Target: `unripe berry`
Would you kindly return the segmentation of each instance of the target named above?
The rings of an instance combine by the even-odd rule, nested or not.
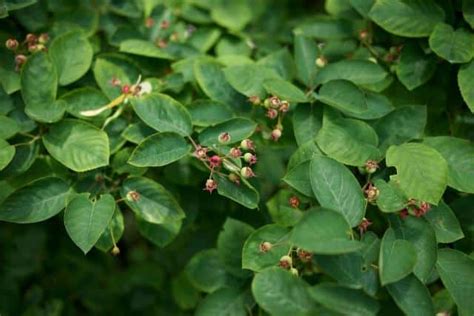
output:
[[[216,181],[212,179],[208,179],[206,182],[204,190],[210,192],[208,193],[212,193],[216,188],[217,190],[217,183]]]
[[[284,256],[282,256],[279,261],[279,266],[285,269],[289,269],[292,265],[292,258],[290,256],[286,255]]]
[[[305,263],[310,262],[312,259],[312,253],[302,249],[298,249],[297,255],[300,260]]]
[[[328,62],[326,58],[322,56],[320,57],[318,57],[315,61],[316,66],[320,68],[322,68],[326,66]]]
[[[138,192],[134,191],[129,191],[126,196],[126,199],[131,202],[137,202],[140,198],[140,194]]]
[[[270,108],[267,111],[266,116],[271,119],[275,119],[278,115],[278,111],[276,109]]]
[[[240,184],[240,178],[237,174],[233,173],[231,173],[228,175],[228,179],[232,182],[238,185]]]
[[[114,256],[116,256],[120,254],[120,250],[115,244],[112,250],[111,249],[111,254]]]
[[[257,161],[257,157],[251,153],[245,153],[243,159],[244,157],[244,161],[245,161],[251,165],[255,164]]]
[[[242,169],[241,167],[240,173],[243,178],[250,178],[255,176],[255,175],[253,171],[250,167],[243,167]]]
[[[291,268],[290,271],[292,275],[297,276],[299,275],[298,270],[295,268]]]
[[[300,200],[296,196],[292,196],[289,200],[289,205],[294,208],[298,208],[300,204]]]
[[[46,33],[42,33],[38,38],[38,42],[41,44],[46,44],[49,40],[49,35]]]
[[[36,35],[30,33],[28,34],[27,34],[26,38],[26,42],[30,44],[36,43],[37,42],[37,38]]]
[[[229,155],[234,158],[239,158],[242,154],[241,150],[239,148],[233,147],[235,148],[231,148],[229,152]]]
[[[230,142],[231,138],[230,134],[228,132],[224,132],[220,134],[219,133],[218,139],[219,143],[224,144]]]
[[[168,29],[170,25],[170,22],[167,20],[163,20],[160,24],[160,29]]]
[[[366,198],[368,202],[373,203],[378,197],[380,192],[379,192],[378,188],[374,186],[371,184],[370,183],[365,191]]]
[[[279,129],[274,129],[271,133],[271,139],[274,141],[278,141],[278,140],[281,136],[282,135],[282,131]]]
[[[146,17],[145,24],[146,28],[151,28],[154,24],[155,23],[153,18],[149,17],[147,19]]]
[[[8,39],[5,44],[6,48],[10,50],[14,51],[18,48],[19,44],[17,40],[15,39]]]
[[[289,102],[285,100],[280,102],[282,103],[281,104],[279,110],[280,112],[285,113],[289,111]]]
[[[271,250],[273,246],[270,242],[264,241],[266,242],[262,242],[259,246],[260,253],[261,252],[265,253]]]
[[[269,106],[274,109],[278,109],[279,108],[281,104],[281,100],[276,96],[271,96],[273,97],[268,98],[269,102]]]
[[[250,96],[248,100],[249,100],[249,102],[253,105],[259,105],[261,104],[261,100],[260,97],[256,96]]]
[[[369,38],[369,34],[367,30],[363,30],[359,32],[359,39],[364,42],[368,40]]]
[[[379,167],[379,165],[377,161],[373,160],[369,160],[365,163],[364,168],[365,166],[365,171],[369,174],[371,174],[375,172]]]
[[[242,149],[247,150],[254,151],[255,149],[255,147],[253,141],[249,139],[245,139],[241,141],[240,146]]]

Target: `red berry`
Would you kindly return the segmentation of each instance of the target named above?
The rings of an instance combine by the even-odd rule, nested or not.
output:
[[[254,105],[259,105],[261,104],[261,100],[260,97],[256,96],[250,96],[248,100],[250,100],[248,101]]]
[[[160,24],[160,29],[168,29],[170,25],[170,22],[167,20],[163,20]]]
[[[275,109],[271,108],[267,110],[266,116],[271,119],[275,119],[278,115],[278,111]]]
[[[209,158],[209,161],[211,168],[219,167],[221,165],[222,161],[221,157],[217,156],[219,155],[214,155]]]
[[[130,86],[127,84],[126,84],[122,86],[122,93],[125,94],[129,94],[131,89],[130,90]]]
[[[298,197],[296,196],[292,196],[289,200],[289,205],[294,208],[298,208],[300,204],[300,201]]]

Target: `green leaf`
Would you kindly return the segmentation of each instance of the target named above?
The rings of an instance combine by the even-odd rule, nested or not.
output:
[[[21,78],[21,91],[22,97],[25,103],[25,113],[32,119],[41,122],[50,123],[58,121],[61,119],[65,111],[65,105],[61,102],[56,102],[56,98],[58,78],[55,67],[48,55],[43,52],[38,52],[29,57],[27,63],[22,67]]]
[[[141,143],[146,138],[156,133],[156,131],[147,125],[140,121],[139,122],[128,125],[128,127],[122,132],[121,136],[128,141],[137,144]]]
[[[471,85],[471,84],[474,79],[474,62],[472,61],[468,64],[462,66],[459,70],[457,78],[458,80],[458,85],[462,96],[465,102],[472,113],[474,113],[474,90]]]
[[[185,272],[189,280],[194,287],[203,292],[211,293],[225,286],[229,281],[229,277],[219,257],[217,249],[207,249],[195,254],[188,263],[185,268]]]
[[[374,182],[375,187],[379,190],[379,195],[376,200],[377,205],[379,209],[383,212],[390,213],[397,212],[401,210],[407,206],[408,200],[405,196],[401,190],[398,185],[391,181],[388,183],[381,179],[375,179]]]
[[[104,252],[111,250],[116,243],[120,240],[123,234],[124,230],[124,219],[122,213],[116,204],[114,215],[106,228],[94,246]]]
[[[250,300],[250,293],[246,291],[244,292],[234,288],[222,288],[206,296],[201,302],[195,312],[195,316],[246,316],[249,309],[251,309]]]
[[[327,64],[326,66],[319,71],[316,80],[316,84],[324,84],[334,80],[347,80],[357,85],[374,84],[386,79],[388,75],[386,71],[379,65],[370,61],[366,60],[349,59]]]
[[[132,165],[140,167],[158,167],[167,165],[187,155],[191,151],[191,146],[187,143],[183,137],[175,133],[165,132],[167,133],[159,133],[149,136],[138,145],[133,152],[128,162]]]
[[[399,183],[401,189],[408,197],[434,204],[438,204],[445,190],[447,183],[448,167],[445,159],[434,149],[426,145],[417,143],[407,143],[397,146],[391,146],[388,150],[386,156],[386,162],[387,166],[394,166],[397,170],[397,175],[390,178]]]
[[[362,316],[369,315],[377,315],[378,311],[380,308],[379,303],[374,299],[368,296],[361,291],[360,290],[352,289],[329,283],[322,283],[312,287],[309,291],[311,297],[323,306],[338,313],[345,314],[349,311],[351,315],[358,315]]]
[[[225,104],[215,101],[209,100],[197,100],[190,104],[187,108],[191,116],[193,125],[205,127],[218,124],[223,122],[234,116],[232,112]]]
[[[270,267],[255,275],[251,287],[252,293],[259,306],[270,314],[275,316],[284,315],[310,315],[315,309],[316,305],[311,299],[308,293],[309,286],[301,279],[293,275],[289,272],[278,267]]]
[[[293,114],[292,123],[293,121],[293,128],[297,144],[300,146],[314,139],[320,130],[322,126],[323,111],[323,107],[318,104],[312,105],[305,104],[297,106]]]
[[[432,55],[426,55],[422,49],[418,44],[409,43],[403,47],[398,65],[397,64],[396,70],[397,76],[401,83],[410,91],[424,84],[431,79],[435,72],[437,63],[436,58]]]
[[[415,247],[408,241],[396,238],[394,230],[392,228],[388,228],[385,233],[381,243],[379,262],[379,272],[381,283],[384,286],[388,284],[396,282],[402,279],[412,272],[417,260],[417,255]]]
[[[323,152],[330,157],[344,164],[355,166],[363,166],[367,160],[379,160],[383,156],[377,147],[378,141],[378,136],[371,126],[364,122],[355,119],[337,118],[330,111],[325,111],[323,118],[323,125],[316,138],[316,142]]]
[[[351,82],[346,80],[335,80],[325,83],[319,90],[318,100],[335,108],[341,111],[345,114],[349,116],[361,119],[375,119],[383,117],[394,109],[389,99],[383,95],[363,90]]]
[[[315,62],[318,56],[318,48],[314,40],[304,36],[300,35],[294,35],[294,55],[296,68],[297,78],[302,82],[308,87],[312,87],[313,86],[317,70]]]
[[[349,240],[352,232],[349,224],[340,213],[329,209],[321,208],[307,211],[305,215],[293,229],[290,237],[290,241],[297,246],[306,250],[319,254],[342,254],[356,251],[362,248],[363,244],[355,240]]]
[[[143,122],[160,132],[174,132],[184,136],[189,136],[192,132],[192,124],[190,115],[184,106],[172,98],[166,95],[157,93],[153,93],[145,96],[131,99],[132,104],[136,113]]]
[[[242,269],[249,269],[256,272],[260,272],[266,268],[274,266],[278,263],[281,257],[287,254],[291,246],[288,242],[288,240],[290,229],[274,224],[270,224],[261,227],[250,234],[244,244],[242,252]],[[268,242],[272,244],[272,248],[266,252],[261,251],[260,247],[263,242]]]
[[[283,100],[285,100],[291,103],[303,103],[308,101],[305,95],[300,89],[289,82],[285,80],[281,79],[274,78],[272,79],[268,79],[263,82],[263,86],[268,93],[276,96]]]
[[[185,310],[192,309],[196,307],[200,300],[200,294],[197,289],[193,287],[185,273],[180,273],[178,276],[174,277],[171,284],[171,288],[174,300],[181,309]]]
[[[229,133],[230,137],[228,144],[239,142],[244,139],[249,138],[254,132],[257,126],[256,123],[246,118],[234,118],[213,126],[209,127],[205,129],[200,133],[198,137],[200,144],[207,146],[218,144],[218,138],[220,134],[224,132]]]
[[[51,156],[67,167],[77,172],[82,172],[109,165],[109,142],[107,134],[103,131],[83,121],[67,119],[51,126],[48,132],[43,138],[43,143]]]
[[[222,102],[223,103],[229,105],[239,106],[239,103],[244,101],[244,98],[228,83],[223,71],[217,62],[209,60],[198,61],[195,62],[193,69],[196,80],[199,86],[208,97],[213,100]]]
[[[217,238],[217,249],[222,262],[229,273],[238,277],[245,277],[249,276],[249,271],[242,269],[242,248],[247,238],[254,232],[254,228],[246,223],[231,218],[227,218],[220,233]]]
[[[59,178],[51,177],[46,177],[33,182],[16,191],[6,198],[0,206],[0,221],[5,221],[15,223],[34,223],[43,221],[48,219],[59,213],[66,205],[70,192],[70,188],[68,184]]]
[[[431,0],[377,0],[369,12],[369,17],[380,26],[387,31],[396,35],[408,37],[424,37],[430,35],[436,25],[444,20],[445,16],[443,9]]]
[[[451,243],[463,238],[464,238],[464,234],[462,230],[459,222],[456,216],[449,206],[445,202],[441,201],[438,206],[431,208],[424,216],[429,223],[430,223],[434,230],[436,237],[437,243]]]
[[[248,208],[253,209],[257,208],[260,199],[259,194],[247,181],[242,181],[238,186],[236,183],[232,182],[226,177],[216,174],[215,178],[218,184],[217,190],[219,194],[228,198]]]
[[[90,201],[88,192],[77,196],[69,202],[64,214],[64,224],[68,234],[76,245],[86,254],[91,250],[109,224],[115,211],[115,201],[112,195],[109,194],[101,195],[98,200],[94,199]]]
[[[443,23],[438,23],[429,38],[429,43],[430,47],[437,55],[451,63],[464,63],[468,62],[472,59],[474,51],[474,39],[471,33],[463,29],[454,30],[450,25]]]
[[[404,313],[405,315],[414,316],[430,316],[434,315],[434,309],[430,294],[427,288],[413,275],[410,275],[395,283],[389,284],[387,287],[388,291],[398,306]]]
[[[470,28],[474,28],[474,3],[470,0],[463,0],[462,3],[462,11],[464,18],[469,24],[472,27]]]
[[[474,286],[474,262],[472,258],[459,251],[451,249],[441,249],[438,254],[438,259],[436,265],[437,270],[443,283],[456,303],[458,308],[459,315],[466,316],[471,315],[474,311],[474,303],[472,299],[472,293]]]
[[[448,164],[448,185],[461,192],[474,193],[474,144],[468,140],[447,136],[440,136],[436,137],[432,137],[424,138],[423,143],[424,143],[437,150],[444,158]]]
[[[426,221],[421,218],[417,218],[413,216],[410,216],[402,220],[397,217],[393,217],[394,220],[391,220],[397,238],[407,240],[415,247],[417,255],[417,261],[414,267],[413,271],[417,278],[424,283],[428,282],[433,271],[435,265],[437,254],[437,244],[434,230]]]
[[[18,175],[23,173],[29,169],[33,164],[38,156],[40,147],[37,141],[32,143],[18,144],[15,148],[15,154],[13,158],[10,162],[5,168],[0,175],[3,177],[9,177]]]
[[[354,30],[354,25],[349,21],[345,19],[341,19],[320,15],[299,26],[293,31],[295,35],[301,35],[309,37],[313,37],[322,40],[337,40],[349,38],[353,36]]]
[[[13,136],[18,132],[20,131],[20,127],[18,123],[13,119],[9,117],[2,115],[0,115],[0,139],[7,139]]]
[[[268,67],[256,64],[246,64],[242,65],[238,65],[225,68],[224,71],[225,77],[231,86],[239,92],[248,97],[257,96],[262,99],[266,97],[266,93],[264,85],[263,86],[264,81],[279,79],[280,77],[276,71]]]
[[[365,214],[365,200],[360,186],[354,175],[342,164],[330,158],[320,156],[316,156],[311,160],[310,167],[310,174],[311,184],[314,194],[321,206],[333,209],[341,214],[350,225],[352,227],[358,226]]]
[[[296,70],[296,66],[291,53],[287,48],[283,48],[273,52],[258,60],[257,64],[270,68],[276,71],[279,76],[283,79],[290,81],[294,80]]]
[[[140,234],[151,242],[156,246],[161,248],[166,246],[172,242],[176,238],[179,233],[181,229],[182,223],[182,219],[176,220],[171,219],[169,220],[165,220],[165,222],[160,224],[151,223],[136,214],[135,218],[137,223],[137,227]]]
[[[119,55],[110,55],[102,57],[96,59],[93,68],[93,73],[97,84],[105,95],[111,100],[116,98],[121,95],[121,86],[128,84],[128,85],[135,84],[140,74],[138,68],[127,59]],[[114,85],[112,81],[118,81],[120,85]]]
[[[185,216],[184,212],[174,197],[160,184],[150,179],[143,177],[129,177],[123,182],[121,190],[121,196],[136,215],[140,216],[145,221],[154,224],[160,224],[177,221],[184,218]]]
[[[2,139],[0,139],[0,171],[4,169],[12,160],[15,155],[16,150],[14,146],[9,144],[9,143]]]
[[[252,10],[250,5],[248,1],[228,2],[224,0],[216,1],[211,10],[211,16],[214,21],[218,24],[222,26],[227,28],[232,31],[240,31],[251,21],[252,17]]]
[[[427,120],[427,107],[420,105],[409,105],[398,107],[395,110],[379,120],[373,125],[379,137],[380,148],[384,151],[391,145],[398,145],[411,140],[421,138],[423,135]]]
[[[66,102],[66,111],[74,116],[78,118],[91,120],[91,117],[81,115],[81,112],[86,111],[97,110],[105,106],[109,101],[107,97],[100,91],[94,88],[88,87],[84,87],[82,88],[74,89],[62,95],[60,98]],[[92,118],[95,119],[103,119],[109,116],[111,111],[109,109]]]
[[[86,36],[86,34],[80,31],[72,31],[61,35],[55,38],[51,43],[48,50],[52,60],[56,67],[59,79],[59,84],[64,86],[74,82],[83,76],[89,69],[91,65],[93,56],[93,49]]]
[[[119,51],[130,54],[135,55],[154,58],[163,59],[174,59],[174,57],[167,52],[161,49],[151,42],[146,40],[136,39],[128,39],[120,43]]]
[[[310,161],[305,161],[299,164],[298,164],[289,170],[287,172],[283,180],[283,181],[289,185],[293,188],[307,196],[312,197],[314,196],[311,185],[310,166]]]
[[[289,200],[293,197],[297,197],[291,190],[282,189],[270,199],[267,201],[266,205],[273,222],[280,225],[287,227],[293,226],[300,220],[304,213],[304,212],[297,208],[290,205]]]

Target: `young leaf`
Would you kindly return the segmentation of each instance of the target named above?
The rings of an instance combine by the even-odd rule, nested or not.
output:
[[[343,165],[336,161],[326,157],[320,156],[316,156],[311,160],[310,169],[310,176],[312,189],[321,206],[333,209],[341,214],[352,227],[358,226],[365,214],[365,200],[362,191],[358,182],[354,175]]]
[[[350,236],[352,232],[350,226],[341,214],[332,210],[323,208],[308,210],[305,215],[293,229],[290,236],[290,241],[295,245],[307,251],[313,252],[317,254],[342,254],[356,251],[363,247],[363,244],[355,240],[350,240]]]
[[[400,187],[408,197],[434,204],[438,204],[445,189],[447,184],[448,168],[446,161],[436,150],[426,145],[417,143],[407,143],[397,146],[393,145],[387,150],[386,159],[387,166],[394,166],[397,170],[397,175],[392,177],[395,181],[399,183]]]
[[[261,227],[249,235],[243,246],[242,255],[242,268],[252,270],[256,272],[259,272],[266,268],[274,266],[278,263],[281,257],[287,254],[290,248],[290,243],[289,245],[288,240],[290,229],[274,224],[270,224]],[[271,249],[267,251],[262,251],[261,246],[263,242],[268,242],[272,244]]]
[[[68,234],[76,245],[86,254],[91,250],[109,224],[115,211],[115,199],[109,194],[101,195],[98,200],[90,200],[88,193],[78,195],[69,202],[64,214],[64,224]]]
[[[191,116],[184,106],[172,98],[166,95],[157,93],[147,95],[135,98],[131,100],[133,106],[136,113],[143,122],[160,132],[174,132],[184,136],[189,136],[192,131],[192,127]]]
[[[46,177],[33,182],[16,191],[5,199],[0,206],[0,221],[5,221],[15,223],[34,223],[43,221],[48,219],[59,213],[66,205],[70,192],[70,186],[60,178],[52,177]]]
[[[187,143],[183,137],[178,134],[169,132],[157,133],[150,136],[145,139],[135,148],[128,162],[132,165],[140,167],[155,167],[164,166],[182,158],[190,152],[191,146]]]
[[[180,220],[185,217],[184,212],[173,196],[162,186],[153,180],[143,177],[130,177],[123,182],[121,190],[121,195],[133,212],[147,222],[155,224],[161,224],[167,222]]]
[[[66,119],[51,126],[48,132],[43,138],[43,143],[51,156],[67,167],[77,172],[83,172],[105,166],[109,164],[109,140],[107,134],[94,126],[79,120]]]

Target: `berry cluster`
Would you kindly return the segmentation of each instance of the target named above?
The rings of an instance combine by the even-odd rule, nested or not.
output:
[[[28,53],[34,53],[40,51],[47,51],[46,45],[49,40],[49,34],[43,33],[38,36],[29,32],[26,36],[23,42],[19,43],[17,39],[13,38],[7,40],[5,44],[6,48],[14,52],[15,53],[15,57],[16,71],[19,71],[22,65],[26,62]]]
[[[407,204],[407,207],[401,210],[399,216],[403,219],[410,215],[412,215],[416,217],[420,217],[424,215],[431,209],[431,205],[428,203],[424,201],[417,201],[414,199],[410,199]]]
[[[232,182],[238,185],[240,184],[241,179],[246,179],[256,176],[252,169],[252,166],[257,163],[257,157],[255,153],[255,147],[253,142],[249,139],[243,139],[239,146],[229,148],[225,146],[214,147],[206,147],[193,143],[195,149],[193,155],[203,163],[210,172],[209,176],[205,184],[204,190],[212,193],[218,186],[217,180],[215,180],[215,174],[228,177],[227,178]],[[224,145],[231,141],[231,137],[229,133],[223,132],[218,137],[219,144]]]
[[[302,271],[307,265],[311,266],[313,253],[307,251],[300,248],[296,248],[296,249],[292,247],[289,251],[288,254],[281,257],[278,262],[278,266],[286,270],[289,270],[293,275],[298,276],[300,271],[295,267],[297,265]],[[267,253],[271,251],[275,247],[279,246],[279,244],[273,244],[268,241],[264,241],[258,245],[260,253]]]
[[[253,96],[248,99],[254,105],[258,105],[263,106],[266,110],[266,116],[271,120],[277,119],[277,123],[272,129],[269,136],[273,141],[277,141],[282,135],[283,128],[282,123],[284,116],[289,110],[290,106],[289,102],[285,100],[281,100],[276,96],[271,96],[266,99],[262,102],[258,96]]]

